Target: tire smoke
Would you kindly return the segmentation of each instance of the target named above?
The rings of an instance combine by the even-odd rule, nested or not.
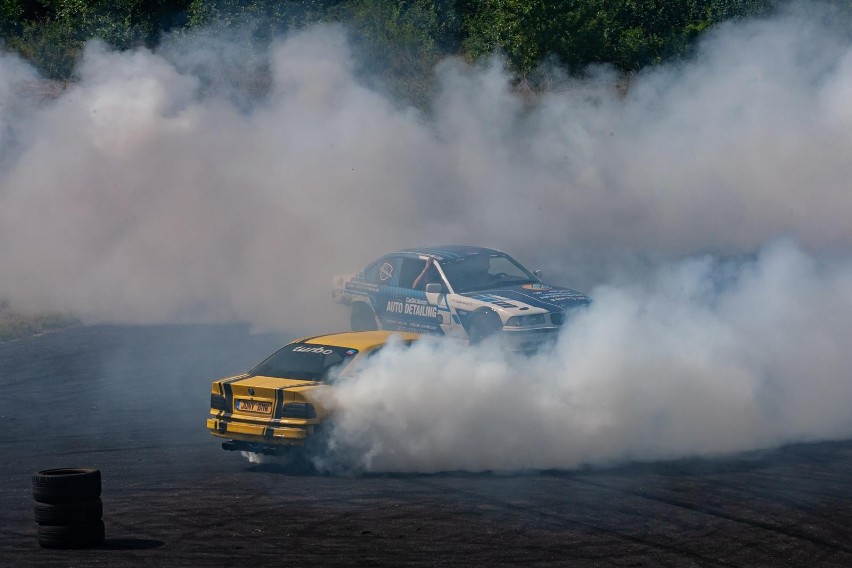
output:
[[[752,261],[723,264],[703,256],[660,271],[647,285],[625,288],[599,287],[592,305],[568,324],[553,347],[531,356],[511,353],[496,343],[475,348],[430,338],[406,349],[399,344],[382,352],[356,376],[335,385],[333,404],[338,408],[328,456],[316,460],[320,468],[428,472],[571,468],[583,465],[713,455],[808,440],[845,438],[852,434],[852,355],[843,338],[852,337],[852,257],[841,263],[821,264],[787,240],[766,246]]]
[[[532,95],[518,90],[497,56],[480,66],[449,58],[435,69],[436,95],[428,109],[414,108],[369,85],[341,27],[321,25],[280,38],[267,50],[251,50],[244,41],[203,32],[172,37],[159,48],[113,52],[97,41],[88,43],[72,83],[62,87],[42,80],[30,66],[12,55],[0,54],[0,299],[19,310],[71,311],[89,323],[251,322],[257,328],[321,333],[347,328],[348,313],[330,300],[331,280],[399,247],[456,243],[504,249],[554,283],[592,292],[593,306],[566,327],[554,348],[531,358],[505,354],[495,346],[468,350],[427,340],[403,354],[390,350],[365,374],[339,387],[341,414],[330,459],[368,470],[515,469],[727,452],[797,440],[850,436],[850,255],[852,241],[852,48],[847,19],[821,4],[797,3],[771,17],[728,23],[706,33],[694,59],[648,68],[625,81],[605,66],[589,68],[581,79],[562,74],[552,90]]]
[[[0,61],[0,295],[17,307],[72,311],[90,322],[154,323],[245,320],[261,327],[322,332],[345,326],[346,314],[328,300],[331,275],[358,270],[368,261],[396,248],[457,242],[502,248],[533,268],[544,268],[550,280],[583,290],[618,278],[629,282],[643,266],[675,261],[696,254],[749,254],[782,235],[794,239],[811,252],[852,246],[852,193],[847,189],[852,167],[852,41],[822,8],[791,8],[773,18],[727,24],[707,34],[694,61],[660,66],[637,73],[625,94],[618,77],[605,68],[591,68],[585,79],[564,78],[554,90],[531,97],[514,89],[498,59],[476,67],[450,58],[436,69],[438,93],[427,112],[392,100],[363,81],[343,28],[322,25],[280,39],[267,51],[251,51],[243,36],[176,35],[157,50],[111,51],[96,41],[88,44],[76,73],[79,79],[54,93],[25,63],[7,54]]]

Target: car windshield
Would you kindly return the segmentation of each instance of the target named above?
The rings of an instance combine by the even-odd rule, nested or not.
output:
[[[458,293],[463,293],[505,286],[537,282],[536,278],[516,261],[507,255],[496,253],[487,254],[481,253],[466,256],[457,260],[441,262],[441,267],[454,291]]]
[[[293,343],[282,348],[250,371],[250,375],[304,380],[321,381],[327,380],[333,369],[336,373],[347,365],[358,352],[354,349],[315,344],[301,343]]]

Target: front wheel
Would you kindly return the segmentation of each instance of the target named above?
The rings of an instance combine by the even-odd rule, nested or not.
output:
[[[474,314],[471,319],[468,329],[469,340],[471,344],[476,344],[480,343],[489,337],[497,333],[502,327],[502,322],[499,316],[495,313],[491,311],[487,311]]]
[[[350,324],[352,331],[373,331],[378,329],[375,314],[370,306],[362,302],[357,302],[352,305]]]

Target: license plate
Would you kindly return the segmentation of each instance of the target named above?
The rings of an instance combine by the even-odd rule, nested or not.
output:
[[[271,412],[272,407],[272,403],[267,401],[248,400],[242,399],[235,399],[235,409],[238,411],[248,412],[265,413],[267,414]]]

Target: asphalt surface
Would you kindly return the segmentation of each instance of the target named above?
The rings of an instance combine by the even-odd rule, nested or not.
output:
[[[802,444],[717,459],[699,459],[574,471],[527,472],[515,475],[475,474],[332,476],[270,464],[251,465],[237,453],[225,452],[205,430],[211,379],[246,370],[291,337],[284,335],[253,335],[243,326],[97,327],[82,327],[0,344],[0,425],[3,435],[0,473],[0,566],[253,566],[381,565],[672,566],[852,566],[852,440]],[[31,490],[31,473],[54,467],[96,467],[102,471],[106,542],[90,550],[48,550],[37,545]]]

